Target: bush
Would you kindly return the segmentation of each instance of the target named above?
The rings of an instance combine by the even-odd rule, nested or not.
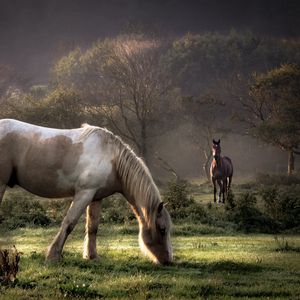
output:
[[[44,200],[43,202],[43,206],[46,211],[47,215],[51,220],[52,222],[56,224],[60,224],[65,216],[69,208],[72,201],[72,199],[70,198],[66,198],[62,199],[54,199]]]
[[[107,198],[103,200],[102,206],[101,221],[104,223],[122,223],[130,221],[134,219],[135,217],[127,202],[122,196],[118,195],[114,195],[112,196]]]
[[[265,216],[260,212],[256,206],[257,200],[254,194],[247,192],[238,197],[236,201],[232,195],[231,203],[227,212],[228,220],[232,221],[238,225],[238,229],[248,233],[249,232],[274,232],[274,230],[277,230],[272,221]]]
[[[206,221],[206,210],[201,205],[197,204],[193,198],[188,195],[187,184],[185,181],[181,181],[177,182],[171,182],[169,183],[166,191],[163,196],[164,201],[167,205],[168,210],[172,218],[176,220],[185,220],[202,221]]]
[[[10,229],[14,229],[20,227],[24,227],[30,225],[48,226],[51,222],[50,218],[47,215],[45,210],[38,200],[30,199],[29,197],[23,196],[20,194],[16,194],[11,196],[9,199],[5,199],[2,203],[0,207],[0,222],[3,227]]]
[[[20,254],[14,246],[12,250],[3,249],[2,251],[0,248],[0,284],[2,284],[6,285],[15,280],[19,269]]]
[[[274,186],[291,185],[300,184],[300,176],[295,174],[294,175],[280,174],[264,174],[260,173],[258,174],[257,174],[255,179],[255,183],[264,186]]]
[[[280,187],[267,187],[263,188],[260,192],[263,201],[265,213],[276,223],[277,223],[280,230],[284,230],[289,229],[300,226],[300,185],[292,185],[288,187],[284,186]]]

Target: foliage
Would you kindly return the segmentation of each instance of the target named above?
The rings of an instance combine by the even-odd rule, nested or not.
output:
[[[237,224],[239,230],[246,232],[273,232],[277,230],[272,221],[259,210],[256,205],[257,201],[256,197],[253,193],[247,192],[237,197],[235,201],[235,196],[231,196],[230,204],[227,204],[227,216],[228,220],[232,221]]]
[[[261,194],[266,214],[277,224],[278,229],[283,230],[300,227],[300,185],[285,187],[266,187],[261,190]]]
[[[127,202],[122,196],[118,195],[113,195],[103,200],[102,207],[101,222],[106,223],[127,223],[131,221],[135,218],[134,215]]]
[[[262,72],[275,67],[283,63],[289,63],[300,62],[299,51],[299,44],[291,42],[262,38],[249,32],[239,33],[233,30],[228,34],[224,35],[216,33],[209,33],[200,35],[186,34],[185,36],[174,41],[167,57],[168,65],[171,69],[173,74],[178,74],[177,77],[185,92],[194,95],[201,93],[213,92],[223,96],[222,98],[232,94],[236,95],[244,86],[244,79],[248,80],[253,72]],[[233,92],[233,87],[238,89]],[[238,84],[238,86],[231,85],[233,84]]]
[[[10,199],[5,199],[2,203],[0,207],[0,222],[2,227],[12,229],[20,227],[24,227],[30,225],[34,225],[45,226],[49,225],[51,221],[42,205],[37,200],[31,199],[29,195],[15,194],[10,197]]]
[[[187,182],[183,181],[177,182],[169,182],[168,186],[163,196],[164,203],[167,203],[167,208],[171,216],[175,220],[181,220],[181,221],[189,219],[189,220],[198,221],[204,220],[206,216],[206,213],[203,207],[195,202],[195,201],[192,197],[188,195]]]
[[[78,94],[73,90],[65,88],[57,88],[49,92],[41,98],[37,95],[43,94],[34,89],[30,92],[26,94],[23,94],[13,99],[7,99],[3,104],[1,113],[1,117],[10,118],[15,118],[24,121],[50,127],[71,128],[80,127],[82,123],[88,122],[101,125],[101,121],[97,120],[97,115],[91,106],[90,108],[84,104]]]
[[[12,66],[5,64],[0,64],[0,102],[2,102],[5,98],[18,96],[18,95],[22,90],[27,88],[29,84],[29,80],[15,70]]]
[[[170,77],[166,76],[162,62],[162,54],[164,50],[163,42],[140,34],[130,34],[96,42],[93,46],[83,52],[79,49],[74,50],[57,62],[52,71],[52,85],[56,88],[65,88],[75,90],[83,102],[91,106],[113,131],[134,144],[141,156],[147,157],[148,140],[164,119],[159,117],[158,111],[166,112],[169,107],[167,94],[170,89]]]
[[[253,111],[259,122],[258,124],[253,124],[254,128],[254,135],[266,142],[282,148],[283,149],[297,149],[300,142],[299,134],[300,126],[300,107],[299,103],[300,93],[300,67],[297,65],[291,65],[285,64],[264,74],[256,75],[254,84],[251,86],[250,93],[252,100],[251,106]]]
[[[284,186],[295,185],[300,184],[300,178],[299,174],[294,174],[290,175],[284,174],[274,174],[258,173],[255,177],[255,181],[251,184],[253,187],[253,184],[258,185],[262,186],[260,187],[267,186],[278,186],[282,185]]]
[[[52,223],[56,224],[60,224],[65,216],[70,206],[72,199],[70,198],[63,198],[61,199],[45,199],[41,200],[40,205],[41,203],[43,207],[46,212],[46,214],[50,219],[52,225]]]
[[[14,246],[12,250],[2,249],[0,249],[0,285],[6,285],[15,280],[19,269],[20,254],[17,250],[15,246]]]

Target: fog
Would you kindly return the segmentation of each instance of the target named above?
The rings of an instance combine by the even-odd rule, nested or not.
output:
[[[131,24],[142,24],[156,30],[165,35],[181,35],[187,32],[199,33],[208,32],[226,32],[233,28],[240,30],[249,30],[261,34],[285,37],[299,37],[300,30],[299,1],[289,0],[262,1],[258,0],[251,1],[191,0],[164,0],[160,1],[134,0],[113,0],[109,1],[99,0],[49,0],[0,0],[0,63],[8,63],[14,66],[32,79],[33,83],[41,83],[47,80],[49,68],[57,56],[64,54],[76,45],[86,47],[99,38],[111,37],[118,34]]]
[[[150,1],[144,0],[113,0],[109,1],[97,0],[54,0],[50,1],[42,0],[0,0],[0,64],[10,65],[29,79],[31,85],[48,84],[49,72],[54,62],[74,48],[79,46],[83,49],[90,47],[96,40],[116,36],[125,31],[131,26],[137,26],[157,32],[162,38],[179,37],[189,32],[201,34],[207,32],[213,32],[226,33],[233,29],[281,39],[290,39],[299,40],[300,34],[300,2],[279,0],[273,1],[255,1],[179,0]],[[246,176],[251,176],[257,173],[275,172],[286,172],[287,154],[277,149],[245,136],[229,134],[221,137],[222,141],[222,154],[231,157],[234,163],[235,175]],[[179,127],[165,134],[154,140],[151,151],[156,152],[172,166],[180,176],[185,178],[204,177],[202,167],[204,160],[203,152],[192,143],[186,132],[186,124],[180,120]],[[153,170],[163,176],[171,176],[157,167],[153,162]]]
[[[246,180],[253,180],[257,174],[273,173],[275,174],[282,173],[286,173],[287,169],[287,154],[283,151],[274,147],[267,145],[252,138],[243,136],[231,134],[221,139],[222,156],[227,156],[231,158],[234,168],[234,181],[240,183]],[[178,176],[185,179],[192,180],[196,178],[200,178],[205,179],[205,173],[203,169],[203,165],[205,158],[203,151],[191,143],[191,139],[186,136],[186,126],[182,126],[176,130],[162,136],[156,143],[153,150],[158,152],[160,156],[176,171]],[[157,161],[153,163],[154,167],[152,168],[156,175],[165,179],[174,179],[174,176],[169,172],[163,169]],[[299,168],[299,161],[296,165],[296,169]],[[215,136],[216,141],[221,136]]]

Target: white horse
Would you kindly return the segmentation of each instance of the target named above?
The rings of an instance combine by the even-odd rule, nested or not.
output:
[[[82,214],[86,209],[86,231],[84,245],[83,257],[87,259],[97,259],[96,242],[96,237],[99,221],[101,200],[110,195],[117,192],[122,193],[131,205],[139,223],[139,242],[142,251],[158,264],[169,264],[172,260],[172,249],[170,239],[170,230],[171,222],[170,217],[161,200],[160,194],[154,182],[148,169],[143,162],[120,138],[103,128],[90,126],[86,124],[77,129],[64,130],[41,127],[10,119],[2,119],[0,123],[0,204],[7,186],[11,187],[17,185],[38,196],[51,198],[68,197],[73,196],[72,203],[62,223],[59,231],[47,251],[46,260],[56,260],[60,258],[64,244]]]

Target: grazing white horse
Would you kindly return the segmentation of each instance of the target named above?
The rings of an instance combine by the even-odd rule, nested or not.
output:
[[[140,158],[119,138],[106,129],[85,125],[78,129],[64,130],[41,127],[10,119],[2,119],[0,123],[0,204],[7,186],[11,187],[17,185],[38,196],[51,198],[68,197],[73,196],[72,203],[62,223],[59,231],[47,251],[46,260],[56,260],[60,258],[64,244],[82,214],[86,209],[86,229],[83,256],[88,259],[93,259],[97,257],[96,244],[96,237],[99,221],[101,200],[106,197],[116,192],[122,193],[131,205],[139,223],[139,241],[142,251],[146,254],[156,263],[167,264],[172,261],[172,251],[170,239],[170,230],[171,222],[170,217],[161,200],[160,194],[154,182],[148,169]]]

